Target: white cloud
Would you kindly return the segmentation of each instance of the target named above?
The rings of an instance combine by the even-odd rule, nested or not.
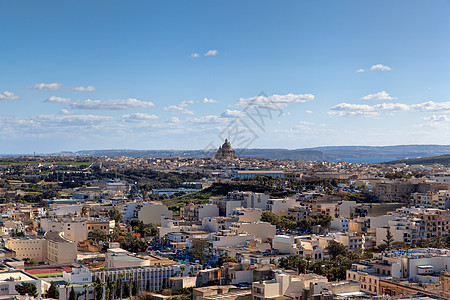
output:
[[[45,101],[45,102],[62,103],[67,103],[71,102],[71,98],[60,97],[56,96],[51,96],[46,100]]]
[[[288,94],[284,95],[260,96],[249,98],[242,98],[237,102],[235,106],[240,107],[247,107],[251,105],[253,106],[266,107],[270,107],[281,108],[286,106],[291,103],[300,103],[309,101],[314,100],[315,96],[311,94]]]
[[[40,83],[31,87],[30,89],[35,90],[59,90],[63,88],[62,84],[58,83]]]
[[[310,110],[306,110],[305,113],[310,114],[312,114],[314,112]]]
[[[65,109],[61,109],[60,112],[60,114],[67,115],[69,115],[74,114],[69,110]]]
[[[187,101],[183,101],[180,103],[176,105],[172,105],[165,107],[164,106],[164,110],[172,113],[178,113],[192,115],[195,113],[191,110],[188,110],[187,107],[195,102],[191,100]]]
[[[423,121],[425,121],[424,123],[417,126],[416,127],[430,128],[433,129],[443,129],[448,128],[448,122],[450,122],[450,118],[446,115],[430,115],[432,116],[427,116],[422,118]]]
[[[291,130],[289,131],[310,131],[311,129],[310,125],[311,126],[312,126],[316,125],[312,122],[303,121],[299,121],[297,125],[293,126]]]
[[[135,113],[133,114],[126,114],[121,116],[122,119],[126,121],[150,121],[158,119],[158,116],[157,116],[153,114],[139,113]]]
[[[205,56],[214,56],[218,54],[218,50],[217,50],[213,49],[215,50],[210,50],[205,53]]]
[[[143,101],[133,98],[129,98],[127,99],[101,100],[93,100],[89,99],[85,100],[79,100],[74,102],[69,106],[73,109],[81,109],[102,110],[123,110],[141,108],[146,108],[155,106],[151,101]]]
[[[89,115],[67,115],[63,116],[47,115],[40,115],[30,118],[33,120],[43,123],[54,123],[68,125],[78,125],[89,124],[101,121],[109,121],[113,119],[113,118],[109,116]]]
[[[7,91],[0,93],[0,102],[3,102],[15,100],[19,99],[19,97],[15,94],[11,92]]]
[[[361,69],[356,70],[355,72],[359,73],[364,72],[366,72],[366,70],[361,68]]]
[[[96,88],[94,86],[90,85],[88,86],[81,86],[73,88],[73,91],[82,92],[92,92],[96,91]]]
[[[191,57],[196,58],[200,57],[200,54],[196,53],[192,53],[191,56]]]
[[[244,112],[237,110],[228,110],[228,109],[220,115],[222,116],[220,117],[225,118],[232,118],[244,116],[245,114]]]
[[[171,106],[164,107],[165,112],[166,111],[173,112],[182,111],[184,108],[178,105],[169,105]]]
[[[426,112],[439,112],[439,111],[443,112],[450,111],[450,102],[437,102],[429,101],[427,102],[411,105],[412,109],[419,111]]]
[[[362,100],[394,100],[398,98],[396,97],[391,97],[386,91],[382,91],[374,94],[370,94],[365,96],[360,99]]]
[[[176,117],[172,117],[168,119],[168,123],[179,123],[182,121],[178,118]]]
[[[386,66],[382,64],[375,64],[377,65],[373,65],[370,67],[370,71],[374,71],[378,70],[383,71],[389,71],[392,69],[388,66]]]
[[[203,103],[217,103],[217,100],[211,99],[209,99],[205,97],[203,100]]]
[[[384,113],[391,113],[401,111],[407,111],[411,109],[408,105],[399,103],[385,103],[374,105],[367,105],[355,104],[341,103],[337,105],[332,107],[328,113],[330,116],[351,117],[375,117],[379,116]]]
[[[198,118],[193,118],[187,119],[188,123],[195,124],[217,124],[221,123],[225,120],[228,120],[215,115],[208,115]]]
[[[423,117],[422,120],[427,121],[442,122],[446,122],[450,121],[450,118],[446,115],[433,115],[431,116]]]

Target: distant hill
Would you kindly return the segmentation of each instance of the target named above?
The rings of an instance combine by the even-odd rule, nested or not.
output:
[[[337,157],[341,159],[356,158],[387,158],[387,160],[397,160],[409,158],[417,158],[443,155],[450,153],[450,145],[398,145],[394,146],[333,146],[309,148],[312,150],[316,150],[321,151],[327,155]]]
[[[209,158],[215,155],[215,151],[189,150],[124,150],[85,150],[71,153],[73,155],[108,156],[146,157],[151,158],[162,157],[178,157],[201,158]],[[298,150],[276,149],[235,149],[237,155],[243,157],[267,158],[274,159],[289,159],[293,160],[297,159],[312,160],[331,160],[335,158],[324,154],[323,152],[315,150],[304,150],[300,149]],[[60,153],[60,155],[70,155],[70,151],[69,152]]]
[[[290,150],[288,149],[236,149],[237,155],[243,157],[249,157],[275,159],[300,159],[309,160],[336,161],[340,160],[352,162],[386,162],[408,160],[424,157],[435,157],[450,154],[450,145],[398,145],[396,146],[332,146],[308,148]],[[190,150],[141,150],[113,149],[111,150],[84,150],[76,152],[61,152],[52,155],[62,155],[117,156],[140,157],[147,157],[151,158],[160,157],[171,157],[206,158],[214,156],[214,151]]]
[[[448,155],[443,155],[431,157],[418,158],[412,159],[395,160],[395,161],[386,162],[386,164],[391,164],[404,163],[410,165],[415,165],[417,164],[422,165],[441,164],[445,166],[450,166],[450,154],[446,154]]]

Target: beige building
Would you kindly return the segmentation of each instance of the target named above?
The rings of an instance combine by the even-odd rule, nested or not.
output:
[[[260,238],[263,243],[274,237],[276,233],[276,226],[271,224],[267,222],[263,222],[259,221],[260,222],[255,222],[249,223],[245,222],[238,222],[231,224],[229,229],[234,232],[239,233],[245,232],[249,234],[253,235],[257,238]]]
[[[87,236],[86,223],[84,220],[67,219],[51,218],[45,218],[40,220],[40,225],[43,232],[50,232],[48,231],[57,232],[62,232],[65,238],[75,242],[79,242],[87,240]]]
[[[77,243],[69,240],[64,237],[62,233],[50,232],[45,233],[45,238],[47,242],[47,260],[51,263],[57,263],[61,264],[68,263],[74,263],[77,259]]]
[[[43,237],[17,237],[15,238],[9,238],[5,239],[5,247],[14,251],[15,251],[17,258],[22,259],[28,258],[37,260],[39,262],[45,261],[47,258],[47,240]]]
[[[89,236],[90,233],[97,229],[102,231],[106,234],[108,234],[112,233],[114,228],[115,228],[115,222],[114,220],[100,219],[88,219],[86,222],[87,235]]]
[[[28,258],[37,260],[38,262],[47,261],[51,263],[71,263],[77,261],[77,243],[69,240],[64,237],[62,233],[54,232],[47,232],[44,237],[32,237],[10,238],[5,240],[5,247],[16,252],[16,257],[22,259]]]
[[[161,216],[163,215],[168,218],[173,218],[173,212],[160,202],[151,202],[149,203],[144,203],[136,207],[134,211],[134,218],[141,220],[146,224],[161,224]]]
[[[278,298],[284,295],[288,295],[293,296],[297,299],[303,294],[303,289],[304,289],[310,286],[310,284],[319,284],[321,283],[326,284],[328,281],[326,277],[314,274],[304,274],[295,276],[287,274],[276,274],[273,280],[260,281],[252,283],[252,294],[254,300],[261,300]]]
[[[112,248],[107,251],[105,255],[105,269],[122,268],[128,268],[141,267],[150,266],[150,262],[148,259],[134,255],[126,250],[119,248]]]

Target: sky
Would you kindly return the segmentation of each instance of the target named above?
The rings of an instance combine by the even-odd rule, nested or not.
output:
[[[105,0],[45,1],[2,0],[0,4],[0,154],[24,154],[101,149],[215,149],[228,137],[233,147],[298,149],[319,146],[350,145],[450,144],[450,1],[437,0],[337,1],[266,1],[218,0],[196,1]]]

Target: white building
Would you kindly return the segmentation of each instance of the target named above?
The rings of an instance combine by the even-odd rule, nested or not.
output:
[[[36,286],[38,295],[37,299],[40,299],[43,294],[47,291],[50,284],[21,270],[9,270],[11,271],[1,272],[0,275],[0,296],[10,296],[9,300],[14,295],[19,295],[15,288],[16,285],[20,285],[23,283],[31,283]]]
[[[338,217],[340,218],[333,218],[330,225],[330,228],[338,231],[345,232],[349,231],[349,219],[342,217]]]
[[[244,245],[247,241],[251,241],[255,240],[255,236],[250,234],[244,233],[236,233],[232,232],[229,230],[225,230],[214,234],[212,234],[212,242],[213,248],[222,247],[231,247],[235,246]]]

